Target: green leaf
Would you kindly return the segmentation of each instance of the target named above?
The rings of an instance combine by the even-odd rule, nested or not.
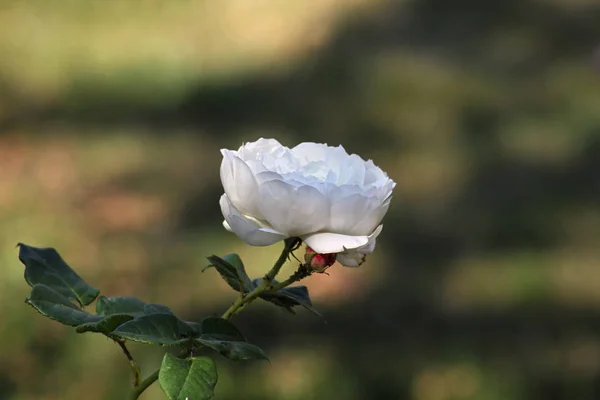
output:
[[[25,266],[25,278],[28,284],[32,287],[37,284],[43,284],[66,297],[77,301],[82,305],[89,305],[99,295],[99,290],[89,285],[67,265],[56,250],[52,248],[38,248],[19,243],[19,259]]]
[[[190,328],[193,333],[192,336],[195,337],[199,337],[201,334],[201,324],[196,322],[188,321],[184,321],[185,324]]]
[[[260,295],[262,299],[270,302],[294,314],[293,306],[301,306],[305,308],[316,315],[321,316],[321,315],[312,305],[309,295],[308,290],[306,286],[293,286],[281,289],[276,292],[267,292]],[[262,283],[262,278],[257,278],[252,281],[253,287],[257,287]],[[277,284],[278,282],[274,280],[273,285]]]
[[[203,337],[209,337],[216,340],[233,341],[241,341],[245,343],[246,339],[243,335],[232,323],[225,319],[218,317],[207,317],[201,321],[201,326],[200,330]]]
[[[167,353],[163,359],[159,373],[159,384],[170,400],[211,400],[214,396],[214,388],[218,380],[218,376],[215,362],[210,358],[206,357],[202,357],[187,359],[179,359],[172,355]]]
[[[271,294],[264,294],[259,296],[264,300],[272,303],[280,307],[286,311],[292,314],[296,314],[293,308],[294,306],[298,305],[296,301],[286,298]]]
[[[122,324],[132,319],[134,316],[123,314],[115,314],[108,316],[92,315],[74,305],[69,299],[47,286],[39,284],[34,286],[26,302],[43,315],[66,325],[75,326],[78,333],[91,332],[99,332],[108,335],[115,329]]]
[[[128,314],[135,317],[153,314],[173,314],[173,312],[166,306],[159,304],[146,303],[138,298],[126,296],[109,297],[103,296],[99,296],[96,303],[96,311],[98,315]]]
[[[146,304],[143,309],[144,314],[148,315],[153,314],[173,314],[172,310],[168,307],[164,305],[149,303],[151,304]]]
[[[69,299],[49,286],[41,284],[35,284],[31,292],[25,302],[30,305],[38,311],[42,315],[66,325],[72,326],[76,326],[87,323],[94,323],[99,321],[103,318],[100,316],[92,315],[74,305]]]
[[[96,313],[99,315],[128,314],[136,316],[137,315],[141,316],[145,314],[144,309],[146,303],[134,297],[125,296],[111,297],[102,296],[98,297],[96,304]]]
[[[233,360],[264,359],[268,360],[266,354],[257,346],[247,343],[246,339],[243,335],[232,323],[225,319],[218,317],[207,317],[201,321],[201,336],[196,340],[200,343],[217,351],[224,356]]]
[[[152,314],[139,317],[124,323],[112,332],[112,336],[144,343],[164,345],[168,346],[173,345],[182,344],[193,338],[198,337],[198,332],[190,326],[172,314]]]
[[[272,303],[276,305],[293,314],[296,312],[293,309],[294,306],[298,305],[297,302],[286,297],[273,293],[262,293],[259,297],[264,300]],[[263,279],[261,278],[257,278],[252,281],[254,288],[258,287],[261,283]],[[279,283],[275,280],[273,280],[273,284]]]
[[[293,286],[291,287],[283,288],[276,292],[274,292],[282,298],[286,298],[293,301],[310,311],[316,315],[321,316],[321,315],[312,305],[309,295],[308,290],[306,286]]]
[[[207,257],[211,264],[205,266],[202,270],[203,272],[210,267],[215,267],[224,280],[228,283],[230,287],[239,292],[248,293],[253,287],[252,282],[246,272],[241,258],[236,254],[229,254],[221,258],[215,255]]]
[[[98,321],[85,323],[80,325],[76,327],[76,332],[80,333],[89,332],[95,332],[104,334],[108,336],[118,327],[128,321],[132,320],[134,317],[128,314],[114,314],[105,317]]]
[[[202,335],[197,341],[206,346],[215,350],[224,356],[235,361],[255,359],[263,359],[268,361],[268,358],[262,349],[249,343],[241,341],[226,341],[214,339],[209,335]]]

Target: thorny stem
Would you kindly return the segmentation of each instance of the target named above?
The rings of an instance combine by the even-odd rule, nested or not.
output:
[[[126,346],[124,341],[120,340],[115,340],[119,345],[129,361],[130,367],[133,373],[133,389],[130,395],[129,400],[137,400],[142,393],[153,383],[158,379],[159,369],[152,374],[143,381],[141,381],[141,370],[133,358],[131,354]]]
[[[300,238],[290,238],[285,240],[284,248],[280,256],[271,269],[264,277],[260,285],[249,293],[240,295],[236,301],[226,310],[222,317],[228,320],[245,308],[250,303],[265,292],[274,292],[283,288],[311,274],[302,264],[297,271],[284,281],[273,285],[273,281],[275,277],[279,272],[283,265],[289,258],[293,251],[298,249],[301,244]],[[157,380],[160,370],[157,370],[140,383],[136,383],[128,400],[137,400],[144,391]],[[139,382],[139,369],[131,357],[124,344],[118,341],[130,361],[130,365],[135,365],[136,382]]]
[[[275,277],[278,273],[283,265],[288,259],[292,251],[298,248],[300,241],[298,238],[285,239],[284,248],[281,254],[269,272],[264,277],[260,285],[250,292],[239,297],[225,312],[222,316],[222,318],[229,320],[235,315],[263,293],[271,290],[272,283]]]
[[[157,369],[157,370],[145,379],[139,384],[134,387],[129,397],[129,400],[137,400],[142,393],[158,379],[160,369]]]
[[[311,273],[306,267],[305,265],[301,264],[297,271],[296,271],[287,279],[275,285],[272,285],[269,291],[275,292],[290,285],[291,284],[296,282],[304,278],[309,276]]]
[[[132,384],[134,388],[140,384],[141,375],[141,371],[139,367],[133,358],[131,354],[126,346],[124,341],[118,340],[114,340],[118,343],[129,362],[130,368],[133,373],[133,377]]]

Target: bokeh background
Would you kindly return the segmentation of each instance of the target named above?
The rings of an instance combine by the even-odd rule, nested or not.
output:
[[[471,0],[52,0],[0,0],[0,400],[123,399],[129,388],[130,372],[120,348],[100,335],[80,334],[40,316],[22,302],[29,293],[15,247],[16,242],[56,248],[85,279],[108,295],[131,295],[170,306],[188,320],[221,313],[235,297],[214,271],[200,273],[207,255],[239,252],[255,277],[268,267],[280,248],[250,248],[222,229],[218,204],[220,148],[236,148],[243,142],[271,136],[290,146],[302,141],[328,142],[376,161],[398,184],[377,250],[360,269],[330,268],[330,275],[313,276],[306,282],[323,320],[302,310],[294,317],[268,304],[254,304],[235,321],[249,338],[267,350],[272,362],[235,364],[219,356],[218,399],[317,400],[333,399],[490,400],[600,399],[600,6],[596,0],[509,0],[490,2]],[[162,350],[135,344],[131,349],[147,374],[160,364]],[[164,399],[156,384],[141,399]]]

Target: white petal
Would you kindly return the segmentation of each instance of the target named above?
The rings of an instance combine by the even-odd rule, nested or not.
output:
[[[334,197],[329,197],[331,204],[330,222],[327,229],[333,232],[342,232],[348,235],[355,236],[361,236],[369,234],[376,227],[379,220],[371,226],[361,223],[368,218],[374,219],[372,215],[376,210],[378,204],[374,204],[373,200],[360,194],[349,194],[343,186],[342,190],[335,194]]]
[[[271,171],[263,171],[256,174],[255,177],[256,180],[259,185],[265,182],[267,182],[273,180],[283,180],[284,178],[279,174],[275,172]]]
[[[292,150],[295,153],[304,155],[308,160],[315,161],[323,161],[330,166],[341,166],[347,160],[349,155],[341,144],[336,147],[326,145],[328,144],[305,143],[301,143]]]
[[[325,228],[329,220],[329,203],[323,194],[317,189],[310,186],[295,187],[280,180],[273,180],[262,183],[259,187],[259,198],[258,205],[260,213],[273,228],[290,236],[300,236],[319,231]]]
[[[310,142],[303,142],[291,149],[291,151],[295,158],[296,158],[304,164],[306,164],[312,161],[325,160],[329,156],[330,148],[325,144]]]
[[[328,254],[329,253],[339,253],[344,251],[347,249],[354,249],[366,245],[369,240],[369,236],[351,236],[334,233],[316,233],[302,238],[303,241],[310,247],[318,253]]]
[[[258,186],[251,170],[235,153],[229,150],[222,149],[223,158],[220,170],[221,181],[226,195],[231,203],[239,210],[243,213],[251,215],[260,218],[257,211],[256,202],[258,194]]]
[[[375,250],[377,236],[382,232],[383,225],[379,225],[375,231],[369,236],[368,242],[366,245],[359,247],[355,249],[345,251],[337,254],[336,260],[344,266],[349,267],[358,267],[365,261],[366,255],[371,253]]]
[[[287,238],[287,236],[271,228],[266,227],[256,220],[242,214],[233,206],[226,195],[221,195],[220,202],[221,210],[225,219],[223,224],[226,229],[234,233],[248,244],[254,246],[267,246]]]
[[[353,154],[349,156],[346,156],[340,165],[341,165],[340,173],[337,180],[338,184],[346,184],[363,185],[365,180],[365,172],[366,174],[365,162],[360,156]]]
[[[365,259],[365,255],[357,252],[348,252],[346,253],[341,253],[337,254],[336,259],[337,262],[346,267],[358,267],[363,263]]]
[[[353,231],[358,233],[369,232],[373,231],[380,223],[384,217],[388,210],[389,206],[389,202],[381,204],[380,200],[372,197],[368,203],[368,208],[361,214],[362,218],[360,218],[359,222],[355,225]]]
[[[265,154],[274,153],[279,153],[284,147],[275,139],[269,139],[261,138],[254,142],[249,142],[242,145],[238,151],[240,158],[244,160],[255,160],[262,159]]]

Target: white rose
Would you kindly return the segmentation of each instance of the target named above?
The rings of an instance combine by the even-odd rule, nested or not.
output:
[[[225,221],[223,225],[251,246],[266,246],[290,237],[300,237],[306,244],[319,253],[337,253],[337,261],[346,266],[359,266],[366,254],[373,252],[377,238],[382,228],[381,221],[388,209],[395,182],[370,160],[365,161],[357,155],[348,155],[342,146],[329,148],[326,144],[302,143],[292,149],[282,146],[276,139],[262,139],[243,145],[237,151],[222,149],[223,159],[220,170],[220,175],[225,193],[219,201]]]

